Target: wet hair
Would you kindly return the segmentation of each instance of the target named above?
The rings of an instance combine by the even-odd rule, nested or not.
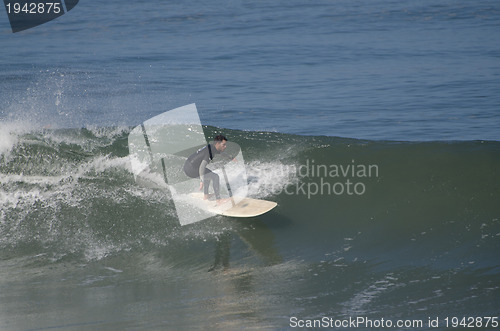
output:
[[[221,135],[218,135],[214,137],[214,142],[218,142],[227,141],[227,138],[225,136]]]

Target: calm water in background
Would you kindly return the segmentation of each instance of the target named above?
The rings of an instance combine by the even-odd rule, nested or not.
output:
[[[1,21],[1,118],[23,118],[27,121],[37,116],[55,126],[136,124],[160,112],[193,102],[198,104],[204,124],[247,130],[267,130],[298,134],[338,136],[356,138],[399,140],[499,140],[500,109],[500,62],[499,5],[497,1],[355,1],[233,1],[229,3],[195,1],[132,3],[108,1],[83,3],[62,18],[26,32],[15,34],[10,33],[6,15]]]
[[[372,319],[413,319],[428,322],[428,318],[444,317],[497,316],[499,311],[500,191],[500,3],[494,1],[179,1],[115,2],[81,2],[69,13],[52,22],[21,33],[11,34],[6,14],[0,14],[0,330],[159,329],[200,328],[232,330],[242,328],[287,329],[292,315],[303,319],[365,317]],[[261,217],[244,221],[218,217],[181,228],[168,192],[137,186],[131,173],[128,158],[127,137],[130,127],[170,109],[195,102],[208,135],[221,131],[242,146],[250,178],[250,195],[279,202],[277,209]],[[308,197],[297,188],[321,181],[319,177],[298,178],[291,168],[313,161],[328,165],[376,164],[380,174],[369,178],[348,178],[366,185],[365,195],[324,194]],[[345,182],[346,178],[323,178],[330,183]]]

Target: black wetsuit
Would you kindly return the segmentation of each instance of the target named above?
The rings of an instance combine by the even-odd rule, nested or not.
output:
[[[220,154],[220,152],[216,149],[214,145],[210,144],[200,149],[195,153],[189,156],[185,163],[183,168],[186,175],[192,178],[199,178],[203,181],[204,189],[204,194],[208,194],[208,190],[210,181],[213,181],[213,186],[216,199],[220,199],[219,176],[205,167],[212,161],[214,154]]]

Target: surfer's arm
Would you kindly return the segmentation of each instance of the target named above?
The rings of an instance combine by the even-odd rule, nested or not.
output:
[[[226,152],[221,152],[220,155],[224,161],[225,160],[227,162],[234,161],[232,162],[237,162],[237,160],[235,156],[233,156]]]

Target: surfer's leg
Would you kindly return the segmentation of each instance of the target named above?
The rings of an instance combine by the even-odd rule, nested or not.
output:
[[[217,174],[213,173],[214,177],[213,180],[213,184],[215,196],[218,201],[220,198],[220,191],[219,180],[219,176]]]
[[[209,190],[208,190],[210,183],[211,179],[209,174],[205,173],[204,178],[203,185],[204,195],[207,196],[209,195]]]
[[[207,169],[204,175],[204,194],[208,196],[208,190],[210,182],[211,181],[213,181],[213,186],[216,199],[220,199],[220,194],[219,177],[218,175]]]

